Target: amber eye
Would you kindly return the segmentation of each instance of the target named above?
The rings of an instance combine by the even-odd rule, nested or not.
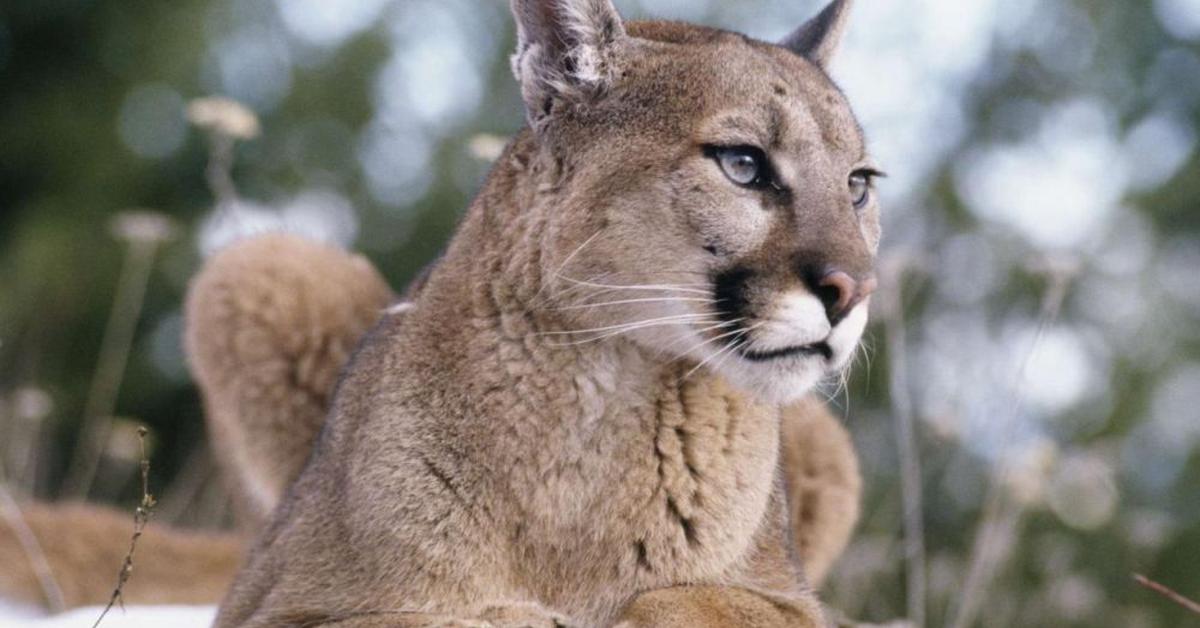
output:
[[[849,180],[849,190],[853,205],[855,209],[862,209],[868,202],[870,198],[872,172],[861,170],[851,174]]]
[[[759,149],[747,146],[738,147],[706,147],[706,154],[717,162],[728,179],[738,185],[746,187],[763,187],[771,184],[773,180],[770,166],[764,153]]]

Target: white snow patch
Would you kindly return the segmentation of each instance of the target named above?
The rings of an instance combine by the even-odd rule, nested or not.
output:
[[[216,618],[216,606],[127,606],[124,611],[119,608],[112,609],[102,624],[127,628],[159,628],[165,626],[176,628],[208,628]],[[0,601],[0,626],[7,628],[90,628],[103,611],[102,607],[85,607],[50,616],[40,616],[30,609],[16,606]]]

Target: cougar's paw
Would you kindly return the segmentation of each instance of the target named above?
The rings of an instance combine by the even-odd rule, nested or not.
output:
[[[711,586],[694,586],[663,589],[648,592],[637,597],[622,613],[616,628],[823,628],[828,625],[816,600],[790,600],[772,599],[742,588]]]
[[[535,603],[514,603],[487,607],[480,613],[480,617],[487,625],[496,628],[572,628],[575,624],[571,622],[565,617]]]

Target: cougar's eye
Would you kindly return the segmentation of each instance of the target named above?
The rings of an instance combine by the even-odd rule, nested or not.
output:
[[[862,169],[854,172],[850,175],[848,184],[851,199],[855,209],[860,209],[864,207],[870,199],[872,184],[873,179],[878,176],[884,176],[880,172],[870,169]]]
[[[746,187],[761,187],[771,184],[772,180],[770,167],[765,155],[761,150],[753,147],[708,147],[705,152],[718,163],[726,176],[734,183]]]
[[[855,172],[850,176],[849,183],[850,196],[856,209],[862,208],[866,203],[869,198],[870,188],[868,176],[860,172]]]

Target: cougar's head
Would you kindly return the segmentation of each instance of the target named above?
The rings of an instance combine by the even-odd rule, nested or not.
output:
[[[806,393],[820,378],[844,368],[858,344],[866,322],[869,296],[875,287],[874,260],[881,230],[872,180],[878,176],[848,102],[825,72],[847,18],[850,0],[836,0],[778,45],[724,31],[666,22],[624,23],[608,0],[512,0],[521,40],[513,61],[539,152],[546,163],[555,164],[550,199],[530,211],[548,211],[542,242],[543,280],[579,343],[618,335],[665,356],[695,360],[766,401],[784,402]]]

